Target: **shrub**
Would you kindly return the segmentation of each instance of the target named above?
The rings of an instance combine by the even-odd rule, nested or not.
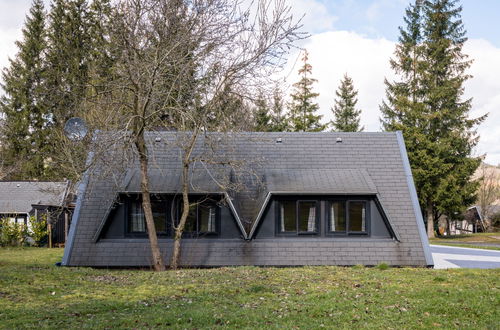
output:
[[[380,263],[375,267],[378,268],[380,270],[387,270],[389,267],[390,266],[386,263]]]
[[[0,246],[22,246],[25,242],[28,235],[28,228],[23,224],[17,224],[12,222],[7,218],[2,218],[0,221]]]
[[[30,216],[28,220],[30,225],[29,232],[29,236],[33,239],[35,247],[36,246],[40,246],[41,242],[45,240],[48,234],[47,227],[46,214],[42,215],[41,219],[37,220],[34,216]]]

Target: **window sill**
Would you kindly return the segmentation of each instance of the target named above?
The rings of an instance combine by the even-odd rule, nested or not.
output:
[[[352,232],[348,233],[342,232],[329,232],[324,236],[329,237],[354,237],[359,236],[370,237],[370,235],[366,232]]]

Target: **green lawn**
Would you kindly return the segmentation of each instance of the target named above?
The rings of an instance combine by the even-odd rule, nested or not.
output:
[[[447,236],[438,237],[429,239],[430,243],[433,244],[462,247],[482,249],[495,250],[500,250],[500,247],[496,246],[486,246],[478,244],[475,245],[475,243],[489,243],[500,244],[500,232],[496,232],[494,233],[483,233],[467,234]]]
[[[156,273],[150,271],[55,267],[54,263],[61,260],[63,249],[11,248],[0,248],[0,327],[6,329],[35,327],[56,328],[157,328],[169,326],[176,328],[214,328],[219,326],[245,328],[316,328],[321,327],[350,328],[365,327],[390,329],[432,327],[459,328],[497,328],[500,323],[500,270],[473,270],[463,269],[441,270],[406,268],[323,267],[273,268],[244,267],[207,269],[189,269]]]
[[[468,242],[481,242],[500,243],[500,232],[495,232],[491,233],[485,233],[463,234],[459,235],[443,236],[429,239],[431,241],[446,241],[451,242],[455,241]]]

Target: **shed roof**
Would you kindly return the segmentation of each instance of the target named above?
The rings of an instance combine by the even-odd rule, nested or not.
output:
[[[0,213],[6,214],[7,213],[29,213],[32,209],[32,205],[62,206],[65,198],[69,183],[70,182],[48,182],[26,181],[5,181],[0,183]]]

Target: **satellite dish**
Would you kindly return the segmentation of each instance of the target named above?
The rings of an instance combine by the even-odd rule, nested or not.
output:
[[[71,140],[74,141],[79,141],[83,139],[87,135],[88,129],[84,120],[80,118],[76,117],[72,117],[74,118],[71,118],[65,123],[64,130],[65,135]]]

